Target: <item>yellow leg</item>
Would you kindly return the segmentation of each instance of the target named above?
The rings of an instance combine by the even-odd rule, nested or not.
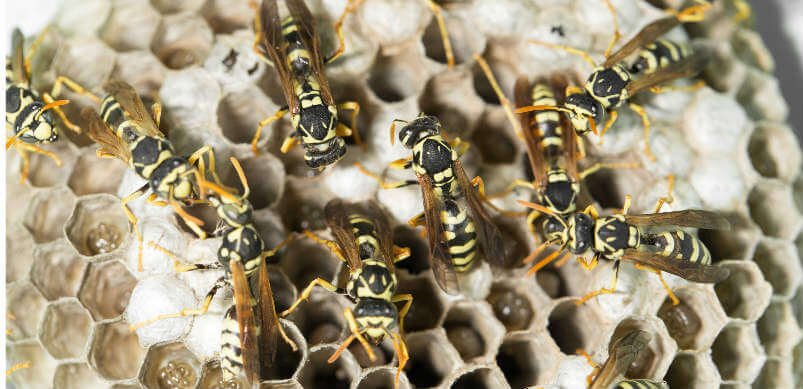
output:
[[[463,155],[470,147],[470,143],[466,141],[463,141],[461,138],[457,137],[452,141],[450,142],[450,146],[455,150],[456,150],[458,157]]]
[[[27,178],[30,168],[30,161],[27,152],[33,152],[42,154],[53,159],[58,166],[62,166],[62,163],[56,154],[49,151],[44,150],[33,144],[26,143],[18,140],[14,140],[13,144],[23,159],[23,165],[21,173],[20,183],[24,183]]]
[[[514,217],[519,217],[527,215],[528,212],[512,212],[503,210],[494,205],[490,200],[486,197],[484,187],[484,182],[480,176],[476,176],[471,182],[472,185],[477,187],[477,191],[480,199],[497,212],[506,215]]]
[[[734,0],[734,5],[737,10],[736,14],[734,15],[732,19],[735,25],[743,21],[748,19],[752,15],[752,11],[749,3],[745,0]]]
[[[351,110],[352,112],[350,116],[350,125],[351,135],[353,136],[355,143],[361,147],[365,150],[367,150],[367,147],[362,140],[356,125],[357,124],[356,119],[360,110],[360,105],[356,102],[352,101],[350,102],[345,102],[337,105],[337,108],[340,109]]]
[[[521,179],[515,179],[506,189],[499,193],[492,195],[487,196],[487,199],[493,199],[503,197],[510,193],[515,189],[519,187],[525,187],[531,189],[535,189],[532,182],[525,181]]]
[[[583,356],[586,360],[589,365],[593,368],[591,373],[586,378],[587,383],[587,387],[591,387],[592,379],[596,376],[600,369],[600,366],[594,362],[588,354],[582,349],[577,349],[576,354]]]
[[[305,229],[304,232],[305,235],[314,241],[324,246],[329,250],[343,262],[348,262],[344,256],[341,251],[336,242],[328,240],[322,239],[317,236],[310,231]]]
[[[50,96],[59,96],[62,89],[62,85],[65,85],[74,92],[85,96],[91,100],[96,104],[101,104],[101,99],[97,96],[87,90],[79,84],[71,79],[67,77],[63,76],[58,76],[50,92]]]
[[[424,213],[420,213],[409,220],[408,219],[408,224],[411,228],[415,228],[419,226],[423,226],[425,222],[425,217]]]
[[[578,257],[577,260],[580,264],[586,271],[590,271],[594,269],[598,263],[599,255],[597,254],[593,256],[590,262],[586,262],[584,257]]]
[[[336,125],[335,130],[336,135],[340,137],[345,137],[352,136],[353,132],[351,128],[344,124],[340,122],[339,121]]]
[[[620,262],[618,261],[614,264],[614,268],[612,280],[610,288],[603,288],[587,295],[575,303],[577,306],[582,305],[586,301],[598,295],[603,294],[614,294],[615,290],[618,279],[618,271]]]
[[[395,384],[397,388],[400,374],[409,359],[409,356],[406,344],[400,333],[395,333],[385,330],[391,340],[394,346],[395,351],[397,355],[398,361],[398,366],[395,378]]]
[[[558,50],[562,50],[567,52],[571,54],[577,55],[583,58],[591,67],[593,69],[597,67],[595,63],[591,58],[589,54],[579,49],[573,48],[568,46],[552,44],[536,40],[527,40],[528,43],[536,44]]]
[[[526,219],[527,226],[530,233],[533,237],[535,237],[539,236],[536,231],[534,223],[537,218],[541,213],[536,210],[532,210],[528,215]]]
[[[149,187],[149,183],[141,187],[141,188],[125,197],[121,201],[123,209],[134,229],[138,242],[138,262],[137,271],[143,271],[142,260],[143,239],[137,226],[138,220],[126,204],[142,196]]]
[[[344,38],[342,31],[342,27],[346,17],[348,14],[353,12],[361,4],[363,0],[348,0],[343,12],[337,22],[334,26],[335,31],[339,41],[339,46],[335,53],[330,56],[323,62],[329,63],[333,61],[341,55],[345,49],[345,45]]]
[[[146,198],[146,202],[151,205],[160,207],[164,207],[168,205],[168,202],[163,200],[158,199],[157,194],[153,193]]]
[[[281,108],[272,116],[259,122],[258,124],[258,128],[251,143],[252,152],[256,155],[258,155],[257,144],[263,127],[280,118],[288,112],[289,108]],[[283,145],[283,153],[286,152]]]
[[[174,264],[173,267],[175,272],[187,272],[191,271],[202,270],[218,269],[222,266],[218,263],[212,264],[182,264],[178,259],[175,254],[153,241],[149,241],[148,246],[153,249],[157,250],[161,252],[173,260]]]
[[[399,188],[415,184],[417,183],[417,180],[411,180],[395,182],[389,183],[377,175],[369,171],[362,166],[358,161],[353,164],[364,174],[375,179],[380,184],[383,189],[390,189]],[[393,167],[393,163],[391,163],[391,167]],[[393,162],[398,162],[397,160]]]
[[[619,211],[615,212],[616,214],[620,214],[624,215],[628,214],[629,211],[631,206],[632,200],[632,196],[626,194],[623,206]]]
[[[286,153],[294,147],[300,143],[298,136],[292,135],[288,135],[284,140],[281,146],[280,150],[282,153]]]
[[[6,371],[6,375],[7,377],[16,371],[26,368],[32,367],[32,363],[28,362],[21,362],[23,363],[19,363],[12,366]]]
[[[480,66],[485,74],[492,88],[496,94],[505,112],[508,119],[512,125],[517,135],[520,139],[524,139],[520,123],[515,116],[511,105],[509,101],[505,96],[498,84],[496,79],[487,63],[480,55],[475,53],[473,56]]]
[[[62,109],[58,106],[53,106],[51,109],[57,114],[64,125],[72,131],[78,134],[82,132],[81,127],[73,123],[67,118]],[[44,102],[49,105],[54,103],[62,105],[58,103],[69,102],[69,100],[61,100],[58,102],[48,93],[43,93],[42,96]]]
[[[213,285],[211,289],[207,294],[205,298],[201,309],[191,309],[187,308],[182,310],[180,313],[160,315],[152,319],[130,326],[129,330],[133,332],[139,328],[163,319],[184,317],[191,316],[199,316],[204,314],[207,312],[212,300],[219,289],[227,285],[227,280],[225,276],[218,279]]]
[[[27,51],[27,54],[24,58],[24,65],[27,77],[29,80],[31,77],[31,71],[30,60],[36,51],[43,41],[45,37],[49,31],[51,25],[47,25],[40,33],[36,40],[30,46]]]
[[[609,0],[603,0],[608,8],[611,14],[613,27],[614,27],[614,34],[605,51],[604,56],[605,58],[609,58],[614,45],[619,39],[621,35],[620,32],[617,19],[615,10],[613,6]]]
[[[588,205],[585,209],[581,212],[587,214],[593,218],[593,219],[597,219],[599,216],[599,214],[596,208],[593,204]]]
[[[670,10],[665,11],[677,17],[679,21],[684,22],[698,22],[703,20],[705,16],[705,12],[710,8],[710,4],[706,1],[697,1],[698,5],[690,6],[680,11]]]
[[[663,286],[667,292],[670,298],[675,306],[679,304],[679,301],[667,284],[664,279],[661,271],[638,263],[634,263],[634,267],[640,270],[651,272],[657,274]]]
[[[340,290],[330,283],[325,280],[321,278],[316,278],[303,290],[300,296],[294,304],[290,306],[287,310],[283,311],[280,315],[282,317],[286,316],[293,312],[303,301],[308,299],[314,287],[317,285],[321,286],[330,291],[336,293]]]
[[[529,269],[526,275],[527,278],[532,275],[545,266],[549,263],[556,259],[562,252],[563,246],[561,249],[557,250],[541,260]]]
[[[649,147],[648,140],[649,133],[651,127],[650,122],[645,110],[639,105],[633,103],[629,103],[630,108],[634,111],[641,117],[644,128],[644,134],[645,154],[649,157],[651,161],[656,161],[656,157],[652,153]]]
[[[162,111],[162,106],[160,102],[154,102],[151,107],[151,110],[153,118],[157,127],[158,128],[159,128],[161,119]]]
[[[584,137],[578,136],[575,137],[576,140],[577,150],[577,159],[583,159],[587,156],[584,144]],[[600,140],[602,139],[600,135]]]
[[[293,240],[295,236],[294,234],[289,234],[285,239],[272,249],[270,250],[264,251],[262,254],[262,258],[266,258],[275,256],[278,251],[282,248],[288,244]]]
[[[409,258],[411,254],[410,249],[411,248],[405,247],[399,247],[394,245],[393,247],[394,263]]]
[[[570,257],[571,259],[571,253],[567,251],[566,250],[555,262],[555,267],[558,268],[562,267],[568,260]]]
[[[672,193],[674,186],[674,173],[667,176],[668,182],[668,188],[666,196],[658,199],[652,213],[658,213],[662,207],[665,202],[670,204],[674,202],[674,198]]]
[[[369,344],[361,334],[360,330],[352,311],[350,308],[344,308],[344,315],[349,326],[351,334],[332,355],[328,360],[328,363],[333,363],[355,338],[361,343],[369,357],[373,361],[377,359]]]
[[[449,38],[447,29],[441,13],[441,8],[432,0],[425,0],[429,6],[433,13],[437,21],[440,32],[442,39],[444,50],[446,57],[448,66],[450,69],[454,68],[455,63],[454,56],[451,44]]]
[[[654,93],[662,93],[668,91],[678,91],[689,92],[697,90],[705,86],[706,85],[705,81],[699,80],[693,84],[689,86],[678,87],[673,85],[661,86],[654,86],[650,88],[650,91]]]
[[[412,156],[409,157],[400,159],[393,161],[389,164],[389,167],[398,170],[406,170],[411,168],[412,166]]]
[[[399,332],[403,333],[404,324],[404,320],[410,308],[413,301],[413,296],[410,294],[398,294],[393,297],[391,301],[395,303],[404,301],[405,303],[402,308],[399,312]]]
[[[600,139],[600,145],[602,142],[602,138],[605,133],[609,130],[616,121],[618,117],[618,113],[613,110],[609,110],[608,113],[610,117],[606,122],[602,130],[599,135]]]
[[[612,169],[623,168],[636,168],[642,165],[639,163],[596,163],[588,168],[582,171],[579,175],[581,180],[588,176],[596,172],[601,169],[606,168]]]

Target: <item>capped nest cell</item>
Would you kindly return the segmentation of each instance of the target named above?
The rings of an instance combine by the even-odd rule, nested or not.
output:
[[[649,212],[654,201],[666,191],[668,173],[676,175],[672,211],[695,206],[724,213],[733,229],[696,233],[711,251],[714,263],[730,270],[730,278],[711,287],[664,275],[680,304],[674,306],[655,275],[622,264],[617,292],[575,305],[584,294],[609,284],[612,264],[606,261],[589,273],[571,259],[562,266],[549,265],[528,278],[521,259],[537,247],[523,218],[490,213],[502,232],[509,267],[495,270],[484,264],[466,278],[467,293],[449,297],[431,275],[426,238],[405,222],[422,210],[419,188],[385,189],[353,167],[355,161],[390,180],[414,179],[411,173],[386,169],[387,163],[411,154],[387,139],[393,119],[412,120],[420,111],[440,117],[446,138],[459,138],[472,144],[462,158],[469,179],[480,174],[489,193],[499,193],[516,178],[530,178],[525,150],[473,54],[483,55],[510,100],[517,75],[533,79],[561,73],[574,83],[584,80],[591,70],[581,58],[525,42],[531,38],[583,48],[599,62],[613,31],[610,14],[601,0],[562,2],[549,0],[439,1],[455,55],[455,68],[449,69],[436,18],[424,0],[367,0],[344,21],[345,53],[326,68],[334,100],[360,102],[357,127],[366,147],[349,143],[345,159],[320,174],[306,167],[300,146],[284,155],[278,149],[292,127],[288,116],[264,127],[256,157],[249,146],[259,122],[286,104],[274,69],[253,52],[253,10],[248,0],[63,1],[39,50],[31,57],[35,89],[48,91],[58,76],[68,76],[97,95],[110,78],[131,83],[146,101],[163,101],[162,126],[179,155],[189,155],[203,145],[214,147],[218,172],[225,185],[242,191],[228,157],[238,158],[248,179],[255,224],[269,248],[305,229],[327,237],[323,208],[331,198],[377,199],[391,216],[397,245],[411,247],[412,257],[396,264],[400,293],[411,293],[414,300],[403,327],[410,358],[401,372],[398,388],[583,388],[591,367],[576,352],[581,347],[597,364],[607,359],[610,342],[631,329],[645,329],[653,338],[624,375],[667,382],[671,388],[792,388],[803,383],[803,265],[803,181],[801,149],[786,121],[788,110],[773,74],[774,61],[748,21],[734,21],[738,0],[715,1],[704,21],[670,31],[670,39],[695,40],[713,50],[702,89],[637,95],[653,122],[649,142],[657,162],[644,156],[641,119],[624,106],[618,121],[602,140],[588,135],[586,167],[596,162],[639,162],[639,167],[603,170],[583,181],[580,199],[608,214],[621,207],[626,194],[633,195],[633,213]],[[151,318],[153,312],[169,314],[198,306],[222,270],[174,273],[173,258],[147,244],[143,251],[144,272],[137,268],[138,241],[118,200],[145,184],[123,162],[98,158],[90,138],[63,131],[60,141],[42,147],[60,157],[61,167],[44,155],[32,154],[27,182],[20,183],[21,158],[15,150],[7,152],[6,212],[7,353],[9,364],[29,362],[32,366],[13,372],[8,380],[15,388],[231,388],[222,382],[219,356],[222,315],[233,297],[228,287],[219,291],[205,316],[161,320],[132,332],[128,326]],[[263,388],[393,388],[398,360],[388,339],[371,349],[378,357],[373,362],[356,341],[333,363],[326,362],[349,334],[344,311],[352,302],[316,286],[308,301],[280,322],[299,350],[281,342],[276,363],[263,371]],[[298,235],[268,262],[277,311],[286,310],[314,278],[337,282],[349,269],[321,245]],[[152,206],[142,198],[129,203],[144,239],[169,249],[183,263],[214,263],[220,239],[198,240],[169,208]],[[660,8],[681,8],[681,0],[613,0],[624,43],[646,24],[664,15]],[[324,53],[333,51],[338,41],[331,26],[345,8],[345,0],[306,0],[318,25]],[[65,90],[66,114],[82,127],[81,108],[98,106],[84,96]],[[516,188],[515,195],[493,200],[501,209],[521,210],[512,199],[530,199],[531,191]],[[206,232],[215,230],[217,217],[202,205],[187,210],[203,220]]]

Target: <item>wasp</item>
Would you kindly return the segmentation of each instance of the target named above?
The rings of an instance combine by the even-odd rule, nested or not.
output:
[[[14,135],[7,140],[6,149],[13,145],[20,153],[23,159],[23,166],[21,176],[21,182],[26,181],[30,164],[27,152],[36,152],[50,157],[61,167],[61,161],[54,153],[42,149],[36,145],[56,142],[59,136],[59,132],[53,115],[54,111],[65,126],[76,133],[81,133],[81,128],[68,120],[60,107],[71,102],[67,100],[56,100],[52,97],[59,88],[61,83],[70,80],[64,77],[59,77],[50,93],[45,92],[41,94],[32,88],[30,66],[29,60],[44,38],[48,30],[43,31],[29,49],[26,57],[23,52],[24,38],[20,30],[15,28],[12,34],[12,47],[11,56],[6,58],[6,128],[12,130]]]
[[[480,198],[484,197],[484,184],[479,176],[470,181],[467,177],[459,157],[469,146],[458,138],[452,143],[447,142],[441,134],[441,124],[437,117],[422,113],[412,121],[395,120],[391,127],[391,144],[396,125],[402,125],[398,138],[406,148],[412,150],[412,157],[391,162],[390,167],[403,170],[412,169],[418,179],[392,183],[387,183],[379,177],[356,164],[363,172],[378,180],[385,189],[397,188],[416,184],[420,185],[425,211],[407,222],[413,227],[424,225],[426,230],[435,277],[441,288],[449,294],[459,293],[456,274],[469,271],[475,262],[478,246],[489,263],[495,266],[504,266],[505,260],[501,233],[483,207]]]
[[[274,115],[260,122],[252,143],[252,151],[257,154],[257,144],[263,127],[289,112],[294,131],[290,133],[281,146],[281,150],[284,154],[300,142],[305,148],[304,162],[311,168],[322,169],[337,162],[345,155],[347,147],[342,137],[353,134],[358,144],[362,144],[357,131],[352,129],[360,106],[355,102],[347,102],[340,105],[336,105],[330,91],[324,70],[324,64],[333,60],[340,54],[341,49],[325,61],[322,56],[320,40],[311,13],[302,0],[289,0],[285,2],[291,14],[280,22],[276,0],[263,0],[256,19],[258,41],[254,49],[267,61],[271,63],[278,73],[283,93],[288,105],[282,108]],[[338,120],[338,108],[352,110],[351,129]],[[269,58],[262,56],[262,51],[266,52]],[[347,7],[346,12],[350,12],[351,7]]]
[[[645,153],[652,160],[656,160],[649,148],[647,141],[650,129],[650,122],[643,107],[630,101],[633,96],[647,89],[677,79],[695,76],[707,65],[710,55],[706,50],[700,50],[692,55],[680,56],[672,65],[652,67],[656,71],[636,77],[625,62],[626,57],[638,49],[652,42],[680,23],[701,21],[710,4],[701,0],[697,4],[680,11],[669,11],[672,15],[657,20],[647,25],[634,37],[613,54],[610,52],[620,36],[616,22],[615,12],[609,0],[604,0],[613,15],[615,30],[613,38],[605,52],[605,62],[598,66],[588,54],[575,48],[533,40],[529,42],[579,55],[594,69],[582,88],[571,86],[566,88],[566,97],[562,106],[547,105],[520,107],[515,112],[520,113],[545,109],[558,110],[568,115],[576,132],[581,136],[591,131],[597,134],[597,123],[605,123],[600,135],[604,134],[613,124],[619,116],[615,110],[626,103],[641,117],[644,128]]]
[[[612,386],[616,380],[624,374],[639,354],[650,341],[653,338],[651,334],[642,330],[633,330],[625,335],[614,343],[609,353],[609,357],[602,366],[596,365],[587,354],[579,350],[582,355],[585,356],[594,369],[587,379],[589,389],[663,389],[666,387],[664,383],[643,379],[624,379]]]
[[[206,181],[200,183],[201,191],[213,193],[208,199],[216,210],[223,228],[217,229],[222,241],[217,253],[217,264],[203,264],[181,265],[176,259],[174,270],[178,272],[224,268],[225,274],[216,281],[204,299],[201,309],[186,309],[179,313],[163,315],[130,327],[132,331],[161,319],[201,315],[206,313],[217,291],[225,287],[231,287],[234,293],[233,304],[225,312],[222,325],[220,357],[223,380],[229,381],[244,374],[250,384],[256,385],[260,378],[263,365],[272,365],[275,359],[280,335],[295,351],[298,347],[285,333],[276,313],[267,267],[267,258],[275,256],[277,251],[292,239],[292,235],[272,250],[266,252],[265,245],[253,222],[253,208],[248,199],[250,191],[245,174],[236,158],[230,158],[244,188],[243,194],[237,197],[226,192],[222,185]],[[150,241],[151,246],[163,252],[175,260],[175,255]],[[257,297],[252,292],[252,282],[256,282]]]
[[[615,292],[621,260],[633,260],[637,268],[657,273],[674,305],[680,303],[663,280],[662,271],[671,273],[690,281],[704,283],[716,283],[728,278],[728,269],[713,265],[709,251],[698,238],[680,229],[684,227],[725,230],[731,228],[727,218],[718,213],[702,210],[687,210],[658,213],[666,198],[659,199],[652,214],[628,214],[631,198],[628,194],[621,212],[610,216],[600,217],[592,204],[581,212],[575,212],[568,215],[560,215],[539,204],[518,200],[520,204],[533,208],[550,216],[542,225],[546,240],[543,245],[560,244],[559,252],[566,248],[571,253],[579,256],[592,255],[592,259],[588,262],[583,258],[577,259],[586,270],[592,270],[602,257],[615,261],[611,286],[591,293],[579,300],[578,306],[596,295]],[[666,231],[652,232],[652,227],[663,227]],[[670,179],[670,192],[672,183]]]
[[[214,173],[213,150],[209,147],[203,147],[187,158],[177,155],[171,143],[159,129],[161,107],[157,102],[152,106],[153,115],[149,113],[133,87],[123,81],[110,81],[104,85],[107,95],[101,103],[100,116],[90,106],[83,109],[82,116],[89,124],[88,136],[103,147],[96,151],[100,158],[118,158],[130,166],[139,176],[148,181],[142,187],[121,200],[125,213],[134,227],[139,244],[138,269],[142,271],[142,237],[136,225],[138,220],[126,204],[144,195],[149,188],[153,193],[147,198],[148,203],[159,206],[170,205],[194,232],[203,240],[207,235],[199,226],[204,225],[202,221],[188,214],[182,207],[182,203],[194,203],[199,197],[198,183],[206,171],[202,155],[207,152],[210,157],[210,170]],[[200,171],[195,167],[196,163],[201,167]]]
[[[349,271],[348,281],[345,288],[335,286],[321,278],[316,278],[305,288],[296,302],[280,315],[288,315],[307,299],[316,285],[322,286],[329,291],[347,296],[355,304],[354,309],[346,308],[344,312],[351,334],[329,359],[330,363],[335,361],[355,338],[362,344],[371,359],[376,358],[368,343],[378,344],[387,336],[392,342],[398,358],[397,383],[401,371],[409,358],[406,344],[402,336],[404,318],[414,300],[411,294],[396,294],[398,284],[393,264],[410,256],[409,249],[396,247],[393,243],[391,226],[387,216],[373,200],[355,204],[334,198],[325,207],[326,222],[335,240],[331,241],[322,239],[305,230],[306,235],[330,249],[338,258],[348,265]],[[405,302],[401,310],[397,310],[396,302]]]

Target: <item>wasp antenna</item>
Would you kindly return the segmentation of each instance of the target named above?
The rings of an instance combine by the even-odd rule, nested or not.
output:
[[[68,104],[71,100],[57,100],[51,102],[47,104],[36,114],[35,119],[38,120],[44,112],[55,107],[64,105]]]

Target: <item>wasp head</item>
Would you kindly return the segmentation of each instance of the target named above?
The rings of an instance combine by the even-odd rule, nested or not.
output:
[[[593,247],[594,233],[594,220],[588,215],[584,213],[573,213],[568,220],[568,240],[566,241],[570,251],[575,254],[579,255],[585,253]]]
[[[354,307],[354,316],[358,326],[359,330],[365,334],[366,339],[374,344],[379,344],[387,333],[393,330],[397,327],[398,319],[398,311],[392,303],[386,300],[370,298],[361,298]]]
[[[595,99],[588,93],[574,93],[567,96],[564,105],[568,110],[567,114],[576,132],[581,135],[586,133],[592,130],[590,120],[593,120],[595,124],[603,121],[604,110],[600,102]]]
[[[43,110],[44,104],[37,102],[39,106],[34,109],[38,112],[32,116],[30,121],[22,124],[18,132],[24,132],[20,137],[22,141],[30,143],[50,143],[55,142],[58,138],[58,132],[52,112],[47,110]]]
[[[405,124],[399,132],[399,139],[406,148],[411,149],[420,141],[431,136],[439,135],[441,128],[441,124],[437,117],[433,116],[428,116],[422,113],[414,120]]]
[[[212,205],[216,208],[219,218],[231,227],[238,227],[248,223],[252,220],[253,208],[250,202],[245,199],[238,199],[236,200],[230,199],[224,196],[212,196],[209,200]]]

